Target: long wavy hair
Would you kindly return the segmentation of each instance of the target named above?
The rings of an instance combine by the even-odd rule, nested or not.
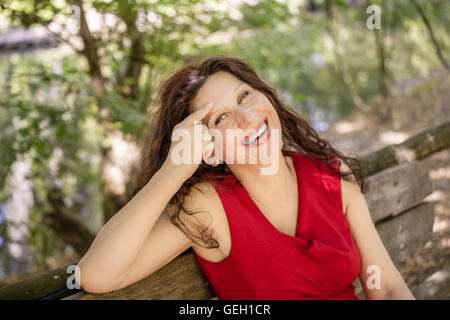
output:
[[[366,193],[366,183],[361,168],[361,164],[357,158],[344,155],[332,147],[330,143],[320,138],[314,129],[298,114],[282,102],[275,89],[265,82],[261,78],[250,64],[241,58],[221,55],[215,55],[202,59],[192,59],[170,74],[160,85],[156,101],[156,106],[142,147],[140,173],[134,195],[143,188],[161,167],[168,156],[173,128],[190,114],[190,103],[209,76],[219,71],[229,72],[240,80],[266,95],[276,110],[281,121],[283,146],[282,151],[301,153],[307,157],[313,156],[326,164],[334,174],[354,183],[358,183],[362,193]],[[182,230],[189,239],[203,247],[210,248],[216,248],[220,245],[211,235],[209,228],[199,224],[194,228],[181,219],[180,215],[181,211],[191,216],[197,212],[192,212],[183,206],[185,198],[198,183],[208,181],[222,179],[233,174],[224,162],[214,167],[202,163],[193,175],[183,183],[181,187],[171,199],[168,204],[176,209],[167,211],[172,223]],[[331,163],[345,163],[350,170],[343,171],[339,165],[337,171]]]

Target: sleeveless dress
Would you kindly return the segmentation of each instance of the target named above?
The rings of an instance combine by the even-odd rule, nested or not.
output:
[[[289,300],[314,299],[359,300],[353,285],[361,270],[361,259],[358,249],[353,240],[349,224],[343,212],[340,177],[333,175],[328,167],[317,158],[291,152],[283,152],[291,156],[296,170],[299,195],[296,237],[278,231],[259,209],[245,189],[234,176],[230,175],[224,180],[214,181],[213,185],[219,196],[227,216],[231,237],[231,250],[229,256],[217,263],[203,258],[194,251],[196,258],[219,300]],[[318,163],[324,170],[316,167],[311,161]],[[340,165],[335,162],[335,169]]]

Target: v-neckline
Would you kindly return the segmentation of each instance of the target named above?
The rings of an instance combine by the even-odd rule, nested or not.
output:
[[[261,217],[265,222],[267,224],[276,232],[284,236],[288,237],[292,239],[299,239],[300,217],[300,184],[299,171],[297,167],[297,163],[298,159],[293,158],[298,156],[293,153],[284,151],[283,153],[286,155],[291,156],[296,176],[297,184],[297,192],[298,200],[297,217],[296,222],[295,235],[293,236],[289,234],[283,232],[279,230],[273,225],[259,208],[253,200],[242,184],[241,186],[244,194],[247,198],[253,207],[256,211],[257,215]]]

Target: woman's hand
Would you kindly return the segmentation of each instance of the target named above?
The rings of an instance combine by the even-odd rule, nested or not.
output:
[[[176,175],[181,177],[185,181],[193,175],[201,163],[202,159],[209,164],[213,164],[210,157],[214,150],[214,144],[212,141],[212,137],[208,132],[208,127],[200,122],[209,114],[212,109],[213,103],[211,102],[192,113],[174,127],[172,134],[172,141],[168,155],[162,167],[169,170],[174,174],[173,170],[177,171]]]

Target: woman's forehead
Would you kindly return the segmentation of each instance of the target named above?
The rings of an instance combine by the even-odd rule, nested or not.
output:
[[[201,87],[192,101],[192,112],[197,110],[211,101],[216,103],[220,101],[221,99],[225,99],[226,95],[233,93],[236,87],[241,81],[233,75],[227,72],[220,71],[208,77],[205,83]]]

